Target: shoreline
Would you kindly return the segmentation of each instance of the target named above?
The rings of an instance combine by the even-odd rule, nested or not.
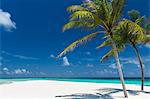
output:
[[[69,98],[69,99],[73,98],[98,99],[100,98],[105,99],[123,99],[124,97],[121,84],[114,84],[108,83],[110,84],[102,83],[98,83],[80,82],[70,82],[64,81],[46,80],[35,80],[31,81],[27,81],[15,82],[7,84],[4,84],[0,85],[0,97],[3,99],[26,99],[24,98],[33,99],[62,99]],[[148,86],[144,86],[144,90],[142,93],[140,90],[140,86],[138,85],[130,84],[126,84],[126,85],[128,92],[129,98],[126,99],[143,99],[143,98],[147,99],[150,95],[150,87]]]
[[[7,79],[9,78],[5,79],[0,79],[0,85],[3,84],[13,82],[28,81],[37,81],[41,80],[46,81],[52,81],[50,80],[55,81],[61,81],[70,82],[74,82],[89,83],[104,83],[108,84],[106,83],[111,84],[118,84],[122,83],[120,81],[120,79],[114,79],[114,78],[112,79],[108,78],[110,79],[106,78],[105,79],[103,78],[104,79],[91,78],[93,79],[89,78],[52,78],[48,77],[50,78],[15,78]],[[136,79],[127,79],[125,80],[125,84],[140,85],[141,85],[141,79],[140,79],[134,78]],[[146,86],[150,86],[150,79],[145,79],[144,84]]]

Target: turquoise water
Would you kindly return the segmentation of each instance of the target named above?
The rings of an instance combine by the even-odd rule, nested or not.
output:
[[[71,78],[66,78],[68,79],[64,78],[18,78],[14,79],[0,79],[0,84],[6,84],[16,82],[24,81],[39,80],[49,80],[62,81],[77,82],[83,82],[98,83],[111,83],[116,84],[120,83],[120,80],[118,79],[77,79],[73,78],[75,79]],[[135,84],[140,85],[141,83],[140,79],[126,79],[125,82],[127,84]],[[146,79],[144,85],[150,86],[150,79]]]

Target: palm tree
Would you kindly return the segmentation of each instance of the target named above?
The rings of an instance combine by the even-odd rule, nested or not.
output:
[[[130,43],[134,49],[136,53],[137,57],[138,58],[141,70],[141,83],[142,81],[141,85],[141,89],[143,92],[144,88],[144,68],[140,55],[138,50],[136,46],[137,44],[141,43],[142,40],[143,42],[144,36],[143,37],[144,32],[143,30],[143,34],[139,35],[141,37],[138,41],[138,38],[134,37],[130,39],[129,40]],[[139,25],[141,25],[143,23],[144,19],[144,17],[140,17],[140,13],[139,12],[135,10],[132,10],[128,12],[128,14],[131,20]]]
[[[118,50],[122,50],[125,46],[125,44],[130,44],[134,49],[136,53],[137,57],[138,58],[141,69],[141,90],[144,90],[144,67],[138,50],[136,45],[139,44],[145,43],[149,43],[150,41],[150,36],[148,31],[147,30],[146,35],[144,29],[142,28],[142,24],[144,21],[144,17],[140,17],[140,13],[138,11],[134,10],[131,11],[130,10],[128,14],[129,16],[132,21],[125,19],[123,21],[119,22],[119,25],[115,29],[117,30],[114,30],[116,33],[114,37],[115,41],[117,42],[117,46]],[[114,55],[113,50],[110,50],[109,52],[102,57],[101,61],[103,61],[109,57],[113,55]],[[110,40],[107,40],[105,41],[99,46],[96,48],[102,48],[102,47],[110,45]],[[147,29],[148,28],[148,24],[146,24]]]
[[[127,97],[126,87],[125,86],[122,70],[120,64],[118,53],[118,52],[115,41],[113,40],[113,36],[114,34],[112,30],[115,26],[119,20],[124,6],[125,0],[92,0],[94,1],[87,0],[89,1],[85,2],[81,5],[75,5],[68,7],[68,9],[67,10],[72,13],[71,14],[70,19],[68,23],[64,25],[63,30],[64,31],[68,29],[75,28],[79,28],[87,30],[98,28],[104,31],[98,31],[90,34],[74,42],[64,49],[64,51],[60,53],[57,57],[58,58],[62,57],[64,55],[69,51],[73,50],[76,47],[80,45],[89,41],[94,38],[99,34],[104,33],[107,37],[107,39],[110,39],[112,48],[113,48],[114,54],[118,68],[118,70],[120,78],[124,93],[124,96]]]

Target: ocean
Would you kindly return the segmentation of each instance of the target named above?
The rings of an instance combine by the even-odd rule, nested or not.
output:
[[[49,80],[60,81],[75,82],[82,82],[97,83],[108,83],[119,84],[120,82],[120,80],[115,78],[8,78],[10,79],[6,78],[1,78],[0,80],[0,84],[7,84],[15,82],[29,81],[34,80]],[[141,80],[138,78],[129,78],[131,79],[127,78],[129,79],[125,79],[125,83],[128,84],[134,84],[139,85],[141,84]],[[144,85],[146,86],[150,86],[150,79],[145,79]]]

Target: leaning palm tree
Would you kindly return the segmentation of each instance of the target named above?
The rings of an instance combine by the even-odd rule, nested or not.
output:
[[[141,85],[141,89],[143,92],[144,88],[144,68],[142,60],[140,56],[140,54],[138,50],[136,45],[142,42],[144,38],[144,34],[143,36],[144,32],[144,30],[142,34],[141,34],[137,37],[136,37],[133,35],[130,36],[134,36],[130,38],[129,41],[132,46],[134,49],[136,53],[137,57],[138,58],[141,70],[141,83],[142,81]],[[143,23],[144,19],[144,17],[140,17],[140,13],[139,12],[135,10],[132,10],[128,12],[128,14],[131,20],[137,24],[137,25],[141,25]]]
[[[130,44],[134,49],[138,58],[141,69],[141,90],[144,90],[144,67],[138,50],[136,45],[139,44],[149,43],[150,42],[150,38],[148,30],[146,33],[145,31],[142,27],[142,23],[144,22],[144,17],[140,17],[138,11],[133,10],[129,12],[129,16],[132,21],[125,19],[123,21],[119,22],[119,24],[115,30],[114,30],[116,33],[114,37],[115,40],[117,44],[116,43],[118,50],[122,50],[125,46],[125,44]],[[109,52],[102,57],[101,61],[103,61],[107,59],[109,59],[107,58],[114,55],[113,50],[110,50]],[[96,48],[102,48],[102,47],[110,45],[110,40],[106,39],[108,40],[105,41],[99,46]],[[148,24],[146,26],[148,29]]]
[[[130,43],[133,47],[135,51],[138,58],[141,69],[141,82],[142,80],[141,87],[142,92],[144,89],[144,67],[141,59],[140,54],[136,46],[137,44],[141,44],[141,43],[145,44],[150,43],[149,39],[150,41],[150,33],[149,29],[150,29],[149,27],[150,23],[147,21],[145,24],[144,19],[145,19],[143,15],[143,17],[140,17],[140,13],[139,12],[135,10],[132,10],[128,12],[128,14],[130,18],[130,21],[131,19],[133,23],[134,22],[138,25],[144,28],[146,30],[144,31],[143,32],[143,33],[139,35],[141,37],[139,38],[133,37],[133,41],[131,37],[130,42]],[[144,27],[143,26],[144,24]]]
[[[125,86],[122,70],[120,64],[117,47],[116,48],[116,43],[114,42],[113,37],[114,34],[112,30],[115,26],[119,20],[124,6],[125,0],[94,0],[92,1],[88,0],[88,2],[85,2],[81,5],[74,5],[67,8],[69,9],[67,9],[71,14],[70,19],[68,23],[64,25],[63,30],[64,31],[68,29],[75,28],[79,28],[87,30],[95,29],[96,31],[98,28],[104,31],[99,31],[92,33],[91,33],[84,37],[74,42],[63,50],[57,57],[58,58],[62,57],[63,56],[69,51],[71,51],[76,47],[80,45],[89,41],[94,38],[99,34],[104,33],[107,37],[107,39],[110,39],[112,48],[113,48],[114,54],[118,68],[118,70],[120,78],[124,93],[124,96],[127,97],[126,87]]]

